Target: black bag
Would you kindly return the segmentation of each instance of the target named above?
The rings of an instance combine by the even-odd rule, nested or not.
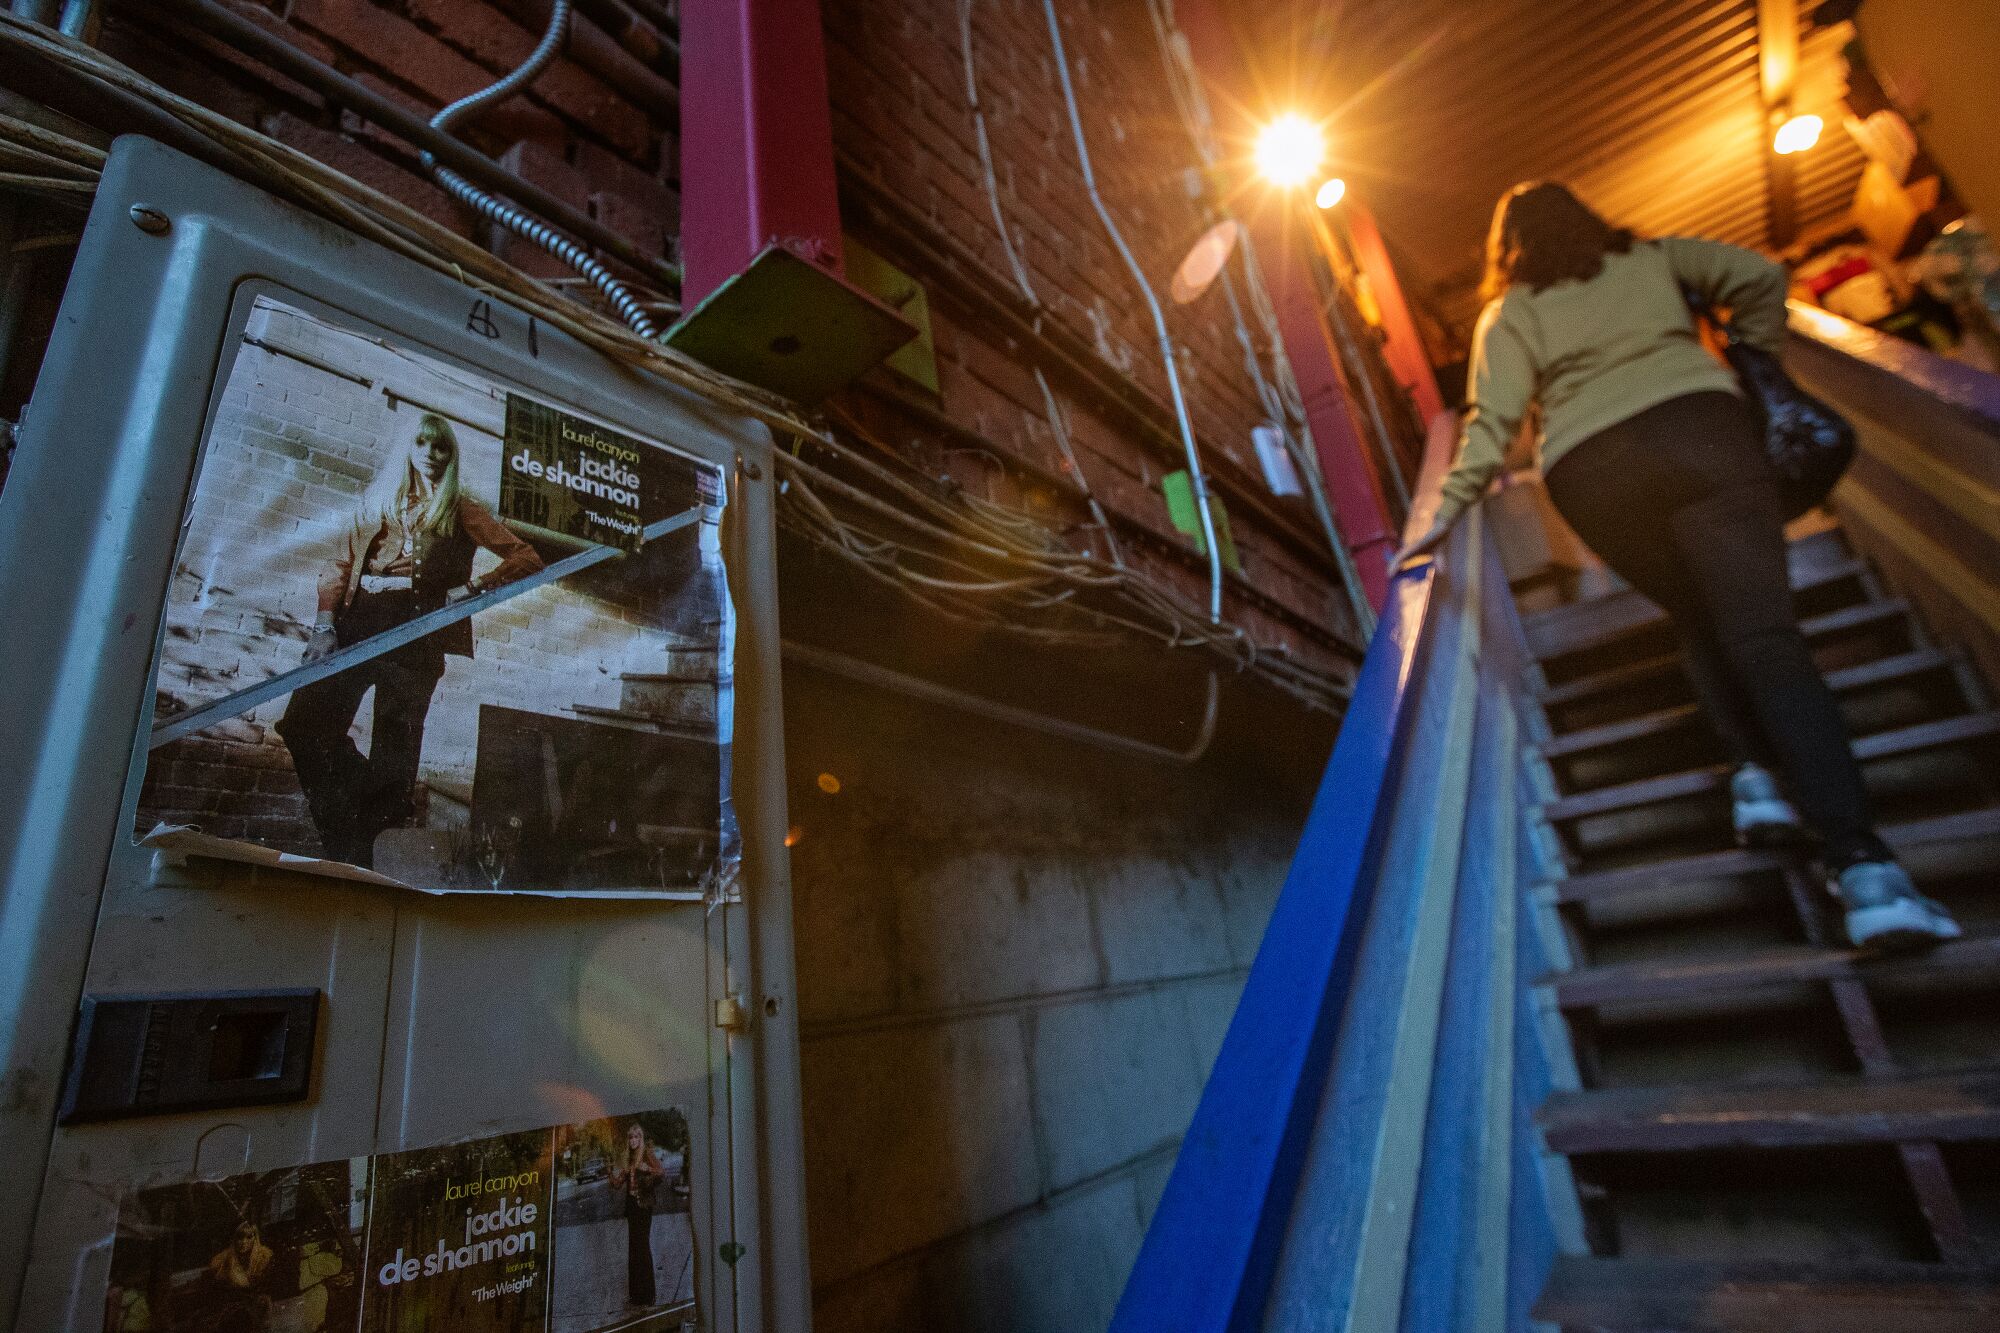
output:
[[[1724,355],[1738,377],[1753,415],[1763,434],[1766,457],[1777,479],[1788,521],[1822,503],[1852,462],[1857,447],[1854,429],[1833,407],[1806,393],[1792,380],[1774,354],[1741,340],[1732,324],[1717,318],[1693,290],[1682,288],[1691,313],[1714,324],[1724,339]]]

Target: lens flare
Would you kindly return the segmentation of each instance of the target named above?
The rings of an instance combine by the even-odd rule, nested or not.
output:
[[[1345,182],[1340,177],[1326,179],[1319,187],[1314,197],[1315,205],[1322,210],[1330,210],[1340,203],[1346,192]]]
[[[1259,135],[1254,150],[1254,160],[1259,171],[1270,183],[1287,188],[1302,184],[1310,178],[1323,162],[1326,149],[1324,135],[1317,124],[1298,114],[1286,114],[1271,122]]]

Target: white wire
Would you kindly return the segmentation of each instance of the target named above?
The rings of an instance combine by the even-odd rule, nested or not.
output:
[[[979,99],[971,17],[976,0],[959,0],[959,14],[966,95],[973,122],[986,193],[1000,240],[1019,288],[1040,320],[1041,303],[1013,239],[1000,198],[983,105]],[[1123,569],[1124,556],[1106,512],[1097,499],[1073,447],[1066,420],[1038,362],[1030,367],[1043,399],[1051,432],[1070,472],[1077,481],[1114,564]]]
[[[1085,186],[1099,219],[1145,298],[1156,332],[1178,426],[1186,454],[1190,482],[1210,566],[1210,621],[1218,624],[1222,620],[1223,565],[1207,484],[1178,371],[1176,350],[1157,296],[1098,190],[1073,86],[1060,26],[1053,0],[1043,0],[1043,8],[1054,51],[1056,68]]]

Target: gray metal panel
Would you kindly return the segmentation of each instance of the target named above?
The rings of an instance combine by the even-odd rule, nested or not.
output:
[[[709,1329],[809,1329],[783,789],[768,436],[762,427],[603,358],[543,326],[530,346],[526,317],[496,305],[497,339],[467,329],[474,292],[145,140],[115,144],[0,509],[0,674],[12,696],[0,723],[0,1139],[9,1145],[0,1205],[0,1327],[96,1329],[116,1198],[128,1182],[216,1175],[413,1146],[684,1102],[708,1180],[695,1182],[701,1292]],[[735,794],[744,843],[744,902],[722,907],[490,898],[448,900],[208,863],[160,873],[129,839],[132,767],[174,544],[240,282],[254,276],[281,285],[434,353],[726,466],[733,490],[724,536],[737,612]],[[53,1129],[54,1106],[79,992],[303,986],[327,992],[313,1099],[300,1105]],[[744,996],[754,1017],[747,1035],[725,1037],[713,1027],[713,1003],[727,988]],[[126,213],[140,199],[173,220],[165,236],[142,233]],[[733,1238],[745,1248],[734,1267],[717,1261],[717,1244]]]

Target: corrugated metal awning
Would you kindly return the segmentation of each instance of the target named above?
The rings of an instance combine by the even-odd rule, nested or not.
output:
[[[1271,102],[1338,111],[1329,127],[1337,172],[1371,205],[1421,283],[1433,286],[1443,313],[1462,328],[1470,320],[1483,234],[1498,194],[1521,179],[1563,180],[1610,219],[1646,234],[1687,234],[1769,248],[1765,121],[1759,86],[1756,0],[1487,0],[1332,0],[1270,11],[1253,20],[1258,47],[1295,67],[1271,78]],[[1800,0],[1804,34],[1793,109],[1823,116],[1828,126],[1818,146],[1796,159],[1796,214],[1801,234],[1841,221],[1846,214],[1864,159],[1841,125],[1843,27],[1811,27],[1818,0]]]

